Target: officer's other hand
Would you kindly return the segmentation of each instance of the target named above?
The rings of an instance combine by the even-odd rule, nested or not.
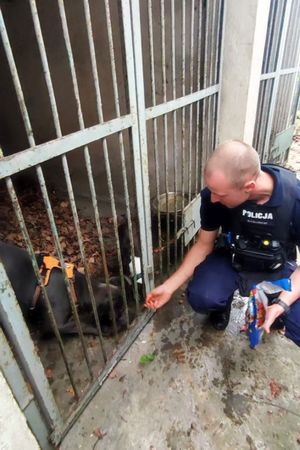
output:
[[[162,284],[154,289],[147,295],[144,306],[149,309],[158,309],[160,308],[170,300],[172,293],[168,291],[168,290],[164,284]]]
[[[278,304],[275,304],[268,306],[266,312],[266,316],[265,321],[262,327],[267,333],[270,333],[270,328],[271,326],[277,318],[278,317],[284,312],[283,308],[279,305]]]

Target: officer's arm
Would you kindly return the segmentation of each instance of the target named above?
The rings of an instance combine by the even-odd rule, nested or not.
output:
[[[297,267],[295,271],[293,273],[290,278],[291,280],[291,291],[282,291],[279,296],[282,300],[290,306],[298,299],[300,298],[300,267]]]
[[[216,238],[218,234],[218,230],[208,231],[200,230],[197,241],[190,250],[185,257],[182,263],[178,269],[164,284],[167,289],[171,294],[190,278],[193,274],[195,267],[201,263],[206,257],[206,256],[212,252]]]
[[[291,278],[291,287],[292,287],[291,291],[282,291],[279,296],[280,299],[289,306],[290,306],[296,301],[300,298],[300,267],[299,266],[293,273],[290,278]],[[278,304],[273,304],[267,308],[266,318],[263,327],[268,334],[270,332],[270,328],[276,319],[278,317],[284,313],[283,307]]]

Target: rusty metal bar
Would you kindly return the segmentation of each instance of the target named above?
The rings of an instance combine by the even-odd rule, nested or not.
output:
[[[72,209],[80,250],[85,272],[87,279],[88,289],[90,297],[100,345],[104,361],[106,362],[107,356],[104,347],[102,332],[91,282],[90,276],[82,242],[82,238],[76,206],[74,209],[75,202],[66,157],[64,157],[63,162],[67,176],[67,182],[72,200]],[[63,0],[58,0],[59,9],[65,42],[72,79],[73,88],[77,106],[77,111],[79,123],[81,129],[85,128],[80,98],[77,78],[74,61],[67,22]],[[101,247],[102,233],[96,197],[95,188],[90,159],[89,149],[85,145],[84,152],[85,162],[94,210],[95,220],[100,222],[97,225],[98,236]],[[109,301],[112,314],[112,318],[114,331],[116,337],[117,331],[112,299],[111,290],[109,285],[107,265],[104,268],[106,284],[109,297]],[[102,259],[106,265],[105,251],[102,255]]]
[[[181,189],[182,195],[181,208],[182,215],[183,213],[185,205],[185,134],[186,130],[185,123],[185,108],[183,107],[181,111],[182,115],[181,119],[182,131],[182,166]],[[186,5],[185,0],[182,0],[182,59],[182,66],[181,64],[182,71],[181,75],[182,79],[182,97],[186,96],[185,95],[185,41],[186,19]],[[184,253],[184,240],[185,239],[181,238],[181,259],[183,259]]]
[[[193,129],[192,125],[193,115],[193,104],[190,104],[189,111],[189,142],[188,165],[188,202],[191,202],[192,194],[192,133]],[[195,4],[194,0],[192,0],[190,5],[191,9],[190,24],[190,93],[194,92],[193,91],[193,78],[194,58],[194,54],[193,56],[194,50],[194,8]]]
[[[76,397],[79,398],[78,393],[67,357],[63,342],[59,331],[53,311],[42,276],[41,276],[29,235],[18,199],[11,179],[10,177],[6,179],[6,183],[7,187],[15,213],[17,217],[24,241],[26,244],[27,250],[32,262],[33,268],[37,279],[42,291],[47,307],[47,309],[52,327],[56,338],[57,338],[62,357],[65,364],[68,375],[73,389]]]
[[[136,305],[136,312],[138,315],[139,298],[137,284],[137,276],[135,260],[135,255],[133,235],[131,213],[126,167],[124,147],[123,135],[120,131],[119,136],[120,151],[123,181],[127,220],[129,236],[131,256],[131,261],[133,269],[133,281],[134,287],[133,291]],[[108,0],[105,0],[105,7],[108,36],[110,58],[113,83],[115,106],[117,117],[120,117],[120,108],[118,84],[117,79],[116,64],[111,21],[110,9]],[[120,249],[118,232],[116,236],[118,257],[120,267],[121,285],[124,297],[124,302],[126,302],[126,312],[127,326],[129,326],[128,308],[125,288],[124,279],[124,274]]]
[[[50,302],[42,279],[39,273],[39,271],[32,247],[21,210],[12,182],[9,176],[6,180],[8,190],[15,209],[27,248],[32,259],[34,271],[41,286],[44,297],[46,302],[51,323],[52,324],[54,333],[58,341],[60,350],[63,358],[70,381],[76,396],[78,395],[70,367],[68,363],[65,350],[56,322]],[[31,147],[35,147],[35,142],[30,121],[21,86],[17,69],[14,60],[1,11],[0,9],[1,29],[1,33],[4,40],[5,48],[9,64],[21,111],[29,143]],[[37,168],[37,173],[41,172],[40,165]]]
[[[62,137],[62,133],[59,118],[54,91],[46,52],[41,28],[35,0],[30,0],[30,7],[36,35],[39,51],[41,57],[44,74],[48,92],[57,137]],[[66,268],[61,249],[61,246],[58,237],[55,232],[54,236],[55,238],[55,245],[62,269],[67,290],[70,304],[78,331],[90,377],[92,379],[93,375],[85,341],[77,310],[72,299],[71,287],[66,272]],[[42,171],[38,169],[39,180],[43,182],[43,193],[44,201],[49,202],[46,205],[48,215],[53,233],[56,228],[52,210],[46,190],[46,186],[43,179]],[[66,155],[62,155],[62,162],[66,179],[67,179]],[[68,191],[70,202],[72,206],[71,194],[72,195],[69,185]],[[73,204],[72,210],[73,212],[74,205]],[[75,222],[74,213],[73,218]]]
[[[1,260],[0,261],[0,282],[1,300],[0,304],[1,326],[5,331],[12,345],[22,364],[22,367],[38,401],[42,412],[48,427],[55,428],[61,426],[62,422],[62,418],[58,410],[41,362],[38,356],[27,327],[24,321],[22,313],[14,292],[12,288]],[[3,353],[3,348],[0,349]]]
[[[195,192],[197,195],[199,188],[199,183],[201,176],[201,167],[199,168],[199,154],[200,150],[199,146],[200,122],[200,101],[197,101],[196,106],[196,133],[195,156]],[[199,2],[198,7],[198,23],[197,46],[197,79],[196,90],[200,92],[200,82],[201,50],[201,42],[202,20],[202,2]],[[202,152],[202,147],[201,150]]]
[[[177,239],[178,217],[177,198],[178,186],[177,179],[178,175],[177,170],[178,144],[177,146],[177,112],[175,109],[173,112],[173,153],[174,175],[174,207],[175,211],[174,220],[174,260],[175,266],[177,263],[177,254],[178,248]],[[177,99],[176,98],[176,60],[175,37],[175,13],[174,0],[172,0],[171,5],[171,28],[172,50],[172,84],[173,100]]]
[[[160,178],[159,167],[158,144],[157,123],[157,119],[153,117],[153,137],[154,153],[155,167],[156,189],[157,212],[158,226],[158,236],[159,258],[159,270],[161,275],[163,271],[162,262],[162,251],[159,251],[162,247],[161,215],[160,208]],[[152,99],[152,105],[155,106],[156,104],[156,80],[155,76],[154,55],[153,30],[153,21],[152,0],[148,0],[148,18],[149,40],[150,64],[151,93]]]
[[[170,268],[170,213],[169,190],[169,170],[168,166],[169,162],[168,153],[168,127],[167,116],[165,113],[163,116],[163,124],[164,146],[165,183],[166,207],[167,231],[167,237],[166,241],[167,249],[167,271],[169,274]],[[167,100],[166,90],[167,88],[166,71],[166,64],[165,33],[165,5],[164,0],[161,0],[161,5],[160,14],[161,20],[161,52],[162,74],[163,100],[165,104]]]
[[[123,275],[123,271],[120,255],[120,246],[118,236],[118,229],[117,218],[114,195],[108,151],[107,140],[103,138],[103,148],[105,165],[110,199],[113,218],[114,231],[116,239],[117,252],[121,277],[121,281],[122,295],[125,312],[127,327],[129,326],[128,309],[127,305],[124,281]],[[101,124],[103,121],[103,113],[101,96],[96,57],[95,48],[92,29],[90,9],[88,0],[84,0],[84,9],[87,29],[90,55],[91,60],[94,84],[96,95],[96,99],[98,118]]]

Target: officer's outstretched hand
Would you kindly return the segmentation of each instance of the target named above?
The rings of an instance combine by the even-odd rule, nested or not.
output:
[[[278,317],[284,312],[283,308],[279,305],[278,304],[274,304],[269,306],[268,305],[266,312],[266,316],[265,321],[262,327],[268,333],[270,333],[270,328],[276,319]]]
[[[169,301],[171,297],[172,293],[168,290],[164,284],[163,284],[161,285],[160,285],[154,289],[147,295],[144,306],[149,309],[157,309],[161,307]]]

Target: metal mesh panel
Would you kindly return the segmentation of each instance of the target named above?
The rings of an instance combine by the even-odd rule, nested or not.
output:
[[[269,16],[268,27],[263,60],[262,74],[267,73],[274,72],[276,69],[277,62],[280,43],[280,39],[282,27],[283,26],[284,14],[286,4],[286,0],[272,0],[271,2]]]
[[[284,54],[281,68],[284,69],[297,67],[298,63],[300,46],[300,29],[299,25],[300,11],[300,1],[294,0],[292,4],[290,17],[287,34],[287,39],[284,51]]]
[[[255,124],[254,137],[253,143],[254,147],[263,158],[263,153],[265,144],[266,132],[266,128],[268,117],[268,113],[270,105],[271,100],[273,83],[274,83],[273,79],[261,81],[258,102],[256,122]]]
[[[299,75],[300,41],[300,34],[298,25],[300,16],[300,7],[299,2],[292,0],[284,1],[272,1],[270,7],[267,37],[265,44],[265,48],[257,110],[257,115],[253,143],[261,155],[263,160],[266,161],[270,158],[270,151],[278,134],[286,131],[288,136],[290,136],[290,127],[293,123],[297,106],[298,79]],[[287,149],[282,149],[285,153],[287,156]]]

